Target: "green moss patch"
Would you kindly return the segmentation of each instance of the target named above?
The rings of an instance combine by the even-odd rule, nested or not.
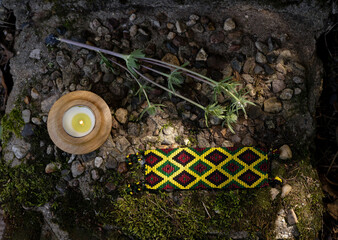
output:
[[[303,159],[296,163],[293,168],[290,172],[293,174],[289,177],[288,183],[292,186],[292,190],[285,200],[285,209],[293,208],[294,209],[298,219],[297,227],[300,234],[300,239],[316,239],[318,236],[318,234],[322,227],[322,222],[323,206],[322,202],[323,194],[317,173],[312,167],[309,159]]]
[[[22,114],[20,108],[17,107],[12,110],[9,114],[6,114],[2,117],[1,122],[1,127],[0,134],[3,146],[6,146],[12,134],[14,134],[18,137],[22,136],[21,135],[21,129],[24,125],[24,122],[22,118]]]

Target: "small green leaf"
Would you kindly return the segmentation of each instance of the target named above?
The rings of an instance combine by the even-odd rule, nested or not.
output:
[[[125,57],[124,58],[125,61],[128,69],[129,69],[130,72],[136,76],[136,74],[134,70],[133,70],[134,68],[137,69],[139,68],[138,59],[136,58],[142,58],[146,56],[142,53],[142,51],[138,49],[139,50],[135,50],[130,54]]]
[[[226,116],[225,115],[226,109],[227,111],[226,107],[220,105],[216,103],[215,103],[208,106],[204,109],[205,113],[205,119],[207,128],[208,126],[208,118],[211,114],[212,115],[220,119],[225,119]]]
[[[145,85],[140,85],[139,89],[138,90],[135,94],[136,95],[140,96],[139,97],[139,101],[141,101],[141,98],[143,94],[146,95],[146,93],[144,93],[148,90],[149,90],[153,89],[151,87],[144,84]]]
[[[100,63],[101,64],[105,64],[107,68],[115,74],[116,74],[116,73],[112,65],[108,59],[100,52],[98,52],[101,58]]]
[[[184,81],[184,79],[180,71],[179,73],[179,70],[181,69],[175,69],[169,74],[168,79],[168,87],[171,91],[175,92],[174,86],[181,87],[181,85]],[[181,67],[185,68],[184,67],[189,64],[189,62],[185,62]],[[172,94],[170,92],[169,95],[171,99]]]

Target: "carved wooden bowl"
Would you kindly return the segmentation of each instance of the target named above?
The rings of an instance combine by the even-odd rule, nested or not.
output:
[[[66,152],[74,154],[85,154],[93,151],[100,147],[106,140],[111,132],[112,124],[112,118],[110,109],[104,100],[94,93],[87,91],[74,91],[63,96],[56,101],[49,112],[47,124],[48,132],[50,137],[57,147]],[[64,113],[70,108],[78,105],[86,106],[91,109],[95,117],[95,125],[92,131],[88,135],[81,137],[74,137],[69,135],[63,128],[62,121]]]

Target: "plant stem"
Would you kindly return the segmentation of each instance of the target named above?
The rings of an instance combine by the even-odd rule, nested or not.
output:
[[[151,58],[143,57],[144,58],[139,58],[137,59],[143,60],[147,60],[147,62],[152,63],[157,63],[164,64],[175,69],[179,69],[181,70],[192,74],[208,81],[209,81],[214,84],[217,84],[217,82],[205,76],[190,70],[182,67],[171,64],[155,59]]]
[[[200,81],[209,85],[213,87],[216,85],[204,79],[189,73],[184,71],[181,72],[188,76],[194,78],[196,80]],[[151,63],[151,64],[166,68],[172,70],[174,70],[174,67],[171,67],[164,64],[152,62],[147,60],[144,60],[144,62]],[[145,67],[145,65],[141,65],[139,66]],[[181,68],[184,69],[186,68]]]
[[[142,67],[146,69],[156,73],[165,77],[169,77],[169,75],[160,71],[158,71],[149,67],[148,67],[144,65],[140,65],[140,67]]]
[[[108,59],[112,62],[117,65],[121,68],[125,70],[129,73],[142,89],[143,92],[145,97],[149,107],[151,105],[150,102],[150,101],[144,88],[142,88],[142,85],[138,80],[134,74],[132,74],[132,73],[129,69],[115,61],[111,59]]]
[[[134,68],[133,67],[133,71],[134,71],[140,76],[147,81],[160,88],[183,99],[184,100],[200,108],[203,110],[205,110],[205,107],[197,103],[192,100],[181,95],[163,86],[153,81],[142,74]]]
[[[126,55],[122,54],[107,50],[103,49],[93,46],[86,44],[85,44],[70,40],[61,38],[55,38],[58,40],[61,42],[62,42],[76,46],[83,48],[104,53],[123,59],[125,59],[125,57],[129,55]]]

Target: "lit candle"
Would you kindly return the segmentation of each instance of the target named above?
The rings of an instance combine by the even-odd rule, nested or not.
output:
[[[70,135],[74,137],[82,137],[88,135],[93,129],[95,125],[95,116],[91,109],[85,106],[79,106],[81,105],[77,106],[74,106],[70,108],[64,113],[62,121],[63,127],[66,132]]]

